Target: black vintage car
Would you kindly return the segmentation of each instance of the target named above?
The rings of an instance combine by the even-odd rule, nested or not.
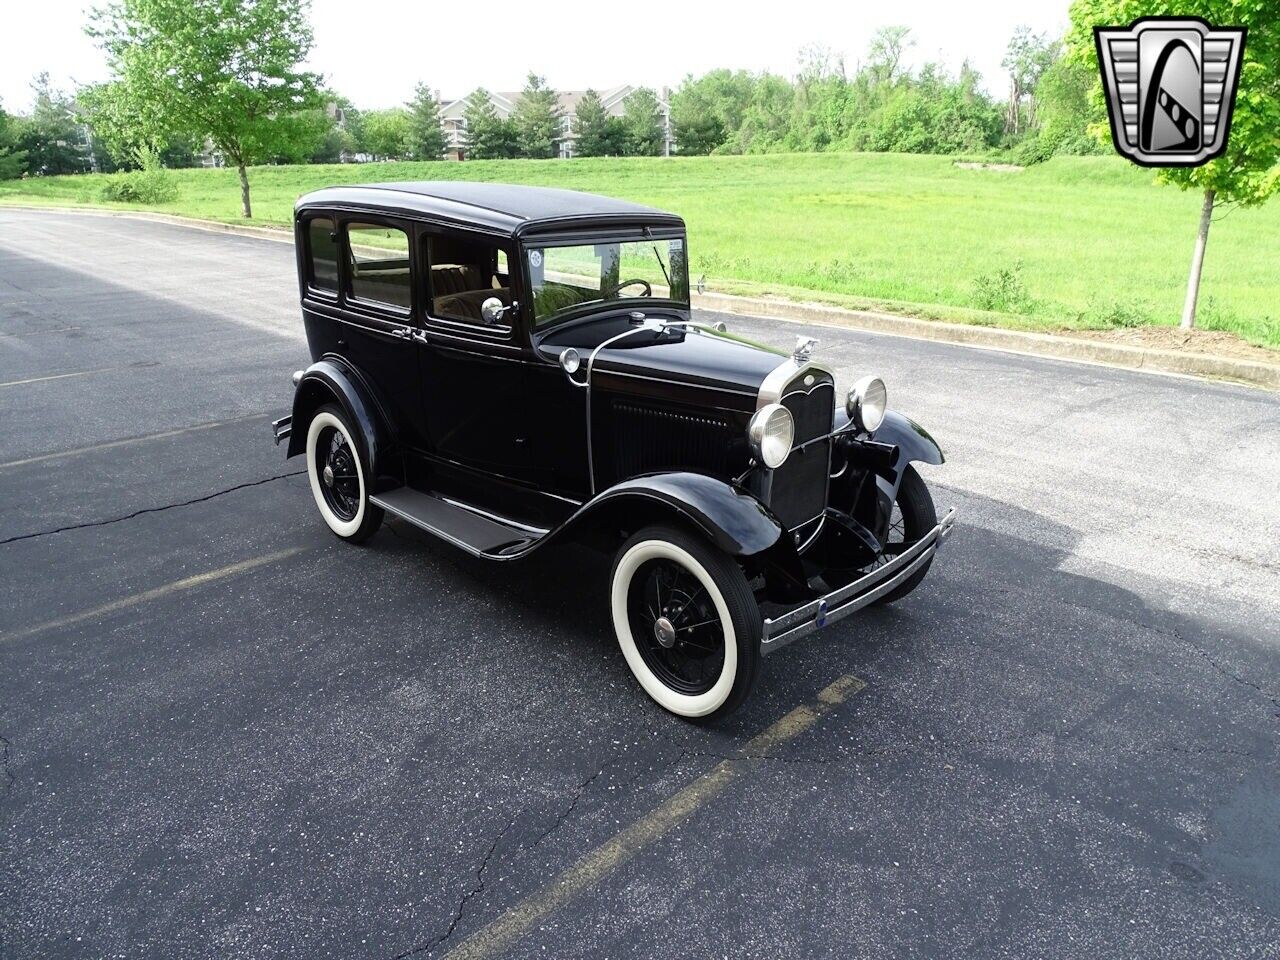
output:
[[[911,462],[943,463],[942,451],[922,427],[886,408],[886,385],[870,375],[840,394],[831,371],[812,359],[814,341],[801,338],[792,352],[775,350],[691,319],[685,224],[673,213],[572,191],[478,183],[400,183],[324,189],[301,198],[296,207],[296,244],[302,311],[313,364],[296,374],[292,414],[273,425],[289,456],[304,455],[317,508],[332,532],[355,543],[371,537],[388,512],[478,557],[501,562],[525,560],[548,543],[583,538],[614,553],[609,600],[616,635],[628,665],[646,692],[668,711],[691,718],[719,715],[740,705],[754,683],[762,656],[863,606],[899,599],[919,585],[952,523],[954,510],[939,521],[930,494]]]

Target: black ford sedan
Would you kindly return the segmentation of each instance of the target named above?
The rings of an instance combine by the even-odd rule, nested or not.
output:
[[[943,452],[924,429],[888,407],[885,383],[870,375],[841,390],[804,337],[785,352],[692,320],[685,225],[678,216],[632,203],[565,190],[460,182],[334,187],[306,195],[296,205],[296,248],[302,311],[313,364],[296,374],[292,414],[272,425],[289,456],[304,455],[318,512],[335,535],[357,543],[371,537],[389,513],[481,558],[514,564],[552,542],[579,537],[614,554],[608,600],[622,656],[645,692],[667,710],[690,719],[720,715],[740,705],[753,686],[763,656],[866,605],[900,599],[919,585],[952,525],[954,510],[939,520],[930,494],[912,461],[941,464]]]

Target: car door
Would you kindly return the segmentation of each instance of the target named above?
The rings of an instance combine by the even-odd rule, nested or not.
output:
[[[529,481],[528,410],[521,404],[529,354],[517,335],[513,243],[476,232],[436,228],[423,230],[419,248],[419,263],[425,264],[425,326],[428,349],[424,352],[422,377],[423,417],[430,452],[439,458],[497,476],[520,481]],[[479,305],[492,296],[510,308],[497,324],[485,323]]]
[[[398,440],[409,447],[421,447],[425,441],[422,419],[421,375],[421,355],[425,348],[419,314],[415,314],[413,295],[418,269],[411,254],[411,224],[379,216],[359,214],[342,221],[343,294],[338,333],[338,351],[355,365],[381,405]]]

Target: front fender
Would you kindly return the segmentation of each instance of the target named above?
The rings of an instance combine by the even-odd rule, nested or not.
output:
[[[305,451],[308,429],[313,415],[321,405],[331,402],[339,403],[361,436],[368,475],[377,479],[386,459],[387,437],[375,404],[356,372],[337,360],[325,358],[315,362],[305,370],[296,387],[292,411],[291,430],[286,457],[292,457]],[[375,482],[374,490],[381,486]]]
[[[924,428],[909,418],[895,411],[887,411],[881,426],[870,436],[875,442],[890,443],[898,446],[899,454],[895,461],[895,467],[899,469],[909,463],[915,461],[939,466],[946,461],[941,447]]]
[[[912,462],[940,465],[946,461],[941,447],[923,427],[897,411],[887,411],[879,428],[871,435],[856,435],[847,432],[840,442],[849,462],[873,473],[883,504],[891,505],[896,499],[905,468]],[[854,503],[857,491],[845,489],[843,499],[836,498],[841,509],[856,513]],[[838,432],[849,425],[849,420],[844,410],[836,409],[835,427]],[[870,506],[864,505],[864,522],[871,523]]]
[[[675,515],[702,531],[719,549],[733,557],[747,557],[768,550],[782,538],[784,529],[780,522],[753,496],[715,478],[691,472],[673,472],[632,478],[614,485],[585,504],[565,525],[565,529],[594,520],[623,517],[633,520],[637,517]]]

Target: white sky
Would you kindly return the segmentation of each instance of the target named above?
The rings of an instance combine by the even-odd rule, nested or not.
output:
[[[465,95],[480,84],[496,90],[519,90],[529,69],[544,75],[556,89],[607,88],[624,83],[675,87],[684,75],[723,66],[793,75],[799,49],[817,43],[845,56],[851,67],[863,54],[875,28],[896,23],[911,27],[915,43],[909,54],[912,65],[938,59],[954,70],[966,57],[974,63],[991,92],[1004,93],[1000,61],[1012,30],[1021,23],[1056,36],[1066,30],[1068,0],[992,0],[980,4],[943,0],[897,0],[892,4],[862,0],[776,0],[772,3],[653,0],[637,3],[568,0],[461,2],[434,0],[313,0],[314,46],[310,66],[324,74],[329,85],[361,107],[385,107],[407,100],[416,81],[424,80],[448,98]],[[36,0],[7,4],[0,36],[0,101],[9,112],[25,112],[31,104],[31,76],[45,69],[62,88],[106,78],[102,55],[82,30],[92,0]]]

